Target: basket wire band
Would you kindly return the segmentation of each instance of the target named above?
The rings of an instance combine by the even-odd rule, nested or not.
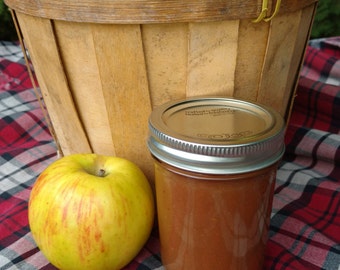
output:
[[[277,0],[276,2],[274,11],[271,16],[267,17],[268,5],[268,0],[263,0],[262,3],[262,9],[259,15],[256,19],[253,20],[253,23],[258,23],[262,21],[268,22],[272,20],[277,14],[279,11],[281,3],[281,0]]]

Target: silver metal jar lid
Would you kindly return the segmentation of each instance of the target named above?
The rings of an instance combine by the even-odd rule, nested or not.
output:
[[[149,130],[148,147],[154,157],[172,166],[189,171],[210,174],[231,174],[248,172],[267,167],[276,162],[281,158],[284,152],[284,120],[278,113],[268,107],[238,99],[219,97],[203,97],[201,98],[189,98],[184,100],[169,102],[154,109],[149,118]]]

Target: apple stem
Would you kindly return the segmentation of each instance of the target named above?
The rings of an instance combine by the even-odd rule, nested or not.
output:
[[[99,169],[98,176],[100,177],[104,177],[106,173],[107,172],[103,169]]]

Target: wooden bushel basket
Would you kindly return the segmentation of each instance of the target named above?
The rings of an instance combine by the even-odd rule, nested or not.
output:
[[[20,35],[31,58],[37,78],[53,127],[56,140],[63,154],[95,152],[101,154],[121,156],[136,162],[153,182],[153,163],[146,145],[148,117],[154,107],[167,101],[192,96],[219,95],[241,98],[272,106],[288,119],[298,77],[318,0],[224,0],[174,0],[170,1],[128,0],[81,1],[51,0],[5,0],[6,4],[10,7]]]

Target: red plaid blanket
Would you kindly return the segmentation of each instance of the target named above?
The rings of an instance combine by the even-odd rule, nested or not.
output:
[[[313,41],[307,49],[305,60],[290,121],[286,132],[286,153],[278,172],[274,198],[270,230],[270,238],[267,246],[266,269],[319,269],[336,270],[340,269],[340,129],[340,38]]]
[[[284,269],[311,270],[315,269],[340,270],[340,91],[340,37],[311,41],[307,51],[291,119],[287,128],[286,141],[287,148],[286,153],[278,171],[271,219],[270,232],[266,253],[265,269]],[[0,42],[0,225],[0,269],[54,269],[37,248],[30,233],[27,217],[27,203],[30,190],[38,174],[49,164],[57,158],[55,145],[51,137],[24,64],[20,47],[11,42]],[[154,231],[141,253],[124,269],[129,270],[163,269],[161,264],[157,231]]]

